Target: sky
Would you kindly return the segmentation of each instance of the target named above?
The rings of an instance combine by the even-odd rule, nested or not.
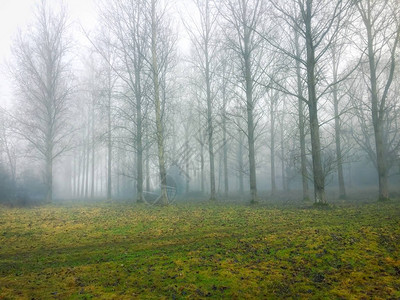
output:
[[[13,38],[17,33],[19,29],[24,29],[33,19],[33,13],[35,5],[40,0],[0,0],[0,107],[8,107],[12,101],[12,83],[10,80],[10,75],[6,65],[11,56],[11,47]],[[86,31],[90,32],[96,25],[96,0],[64,0],[67,7],[70,20],[74,24],[74,33],[77,40],[85,38],[80,31],[80,24]],[[192,14],[194,10],[192,2],[187,0],[173,0],[175,13],[179,19],[179,10],[184,14]],[[185,37],[182,40],[182,34],[180,34],[180,40],[178,44],[178,48],[188,48],[188,42]]]
[[[11,101],[12,94],[11,87],[10,76],[6,66],[8,60],[10,60],[11,48],[13,38],[17,33],[19,28],[22,29],[32,20],[34,7],[38,0],[0,0],[0,107],[8,106]],[[71,21],[77,24],[81,23],[83,27],[89,30],[93,27],[96,21],[95,5],[93,0],[65,0]]]

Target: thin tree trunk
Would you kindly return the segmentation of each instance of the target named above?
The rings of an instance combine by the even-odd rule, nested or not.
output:
[[[228,151],[227,138],[226,119],[226,113],[225,111],[226,109],[224,104],[223,119],[223,159],[224,179],[224,190],[225,196],[228,196],[229,190],[229,184],[228,165]]]
[[[140,76],[139,70],[137,70],[136,75],[136,119],[137,117],[136,124],[136,131],[137,129],[136,136],[136,148],[137,177],[136,185],[137,193],[137,202],[140,203],[144,202],[143,197],[143,150],[142,133],[143,129],[142,122],[142,113],[141,106],[142,98],[139,80]]]
[[[152,40],[151,44],[152,64],[153,81],[154,89],[155,110],[156,118],[156,130],[158,150],[159,169],[159,173],[161,186],[161,205],[168,205],[167,186],[166,169],[165,167],[164,136],[161,115],[160,93],[157,54],[157,38],[156,15],[155,0],[151,0],[151,20]]]
[[[210,65],[208,54],[208,45],[206,42],[205,49],[205,53],[206,67],[205,71],[206,79],[206,83],[207,105],[207,121],[208,141],[208,145],[210,164],[210,200],[215,202],[216,198],[215,177],[214,153],[213,144],[213,131],[212,116],[211,89],[210,74],[209,63]]]
[[[46,197],[46,202],[48,203],[52,203],[53,199],[53,182],[52,184],[53,178],[53,174],[52,155],[51,153],[47,153],[46,160],[46,186],[47,190]]]
[[[136,185],[137,197],[137,203],[142,203],[143,201],[143,155],[142,142],[142,138],[138,137],[139,132],[139,129],[137,129],[137,147],[136,151],[137,175]],[[142,122],[137,121],[137,128],[142,127],[138,124]]]
[[[145,163],[146,169],[146,190],[149,191],[150,191],[151,187],[150,186],[150,160],[149,147],[147,147],[146,150],[146,165]]]
[[[73,188],[72,193],[73,198],[76,198],[76,181],[77,177],[76,179],[77,172],[76,159],[76,154],[74,150],[73,155],[73,169],[72,184]]]
[[[81,198],[85,197],[84,196],[85,178],[86,171],[85,173],[86,167],[86,143],[83,144],[82,153],[82,177],[81,188],[80,195],[81,193]]]
[[[339,188],[339,198],[344,199],[346,198],[346,193],[344,180],[343,169],[342,151],[341,146],[341,141],[340,137],[341,133],[339,110],[338,89],[336,83],[333,87],[333,98],[335,118],[335,136],[336,152],[337,168]],[[334,50],[332,54],[333,64],[333,79],[335,83],[338,79],[337,68],[336,54]]]
[[[377,74],[375,58],[374,45],[374,40],[371,25],[365,22],[367,28],[368,52],[370,72],[370,80],[371,86],[370,90],[371,94],[371,103],[373,126],[374,128],[375,144],[377,160],[378,177],[379,191],[379,200],[381,201],[389,199],[388,180],[387,173],[388,173],[386,164],[385,155],[385,145],[383,139],[383,112],[381,112],[379,108]],[[394,56],[392,59],[392,65],[394,62]],[[384,101],[385,99],[380,100]]]
[[[205,190],[204,183],[204,151],[204,147],[203,143],[200,143],[200,159],[201,177],[201,191],[203,195]]]
[[[271,124],[270,129],[270,152],[271,172],[271,193],[273,196],[276,192],[275,161],[275,114],[273,101],[275,100],[271,98],[270,115],[270,120]]]
[[[91,138],[92,155],[91,162],[91,173],[92,177],[91,178],[91,196],[92,200],[94,198],[95,180],[95,139],[94,120],[94,98],[93,96],[92,103],[91,122],[91,129],[92,133]]]
[[[186,155],[185,156],[185,160],[186,184],[186,189],[185,187],[186,194],[188,194],[190,190],[190,185],[189,168],[189,152],[190,150],[189,145],[188,134],[185,134],[185,140],[186,138],[185,145],[185,151]]]
[[[254,111],[253,94],[253,82],[251,74],[251,62],[250,53],[249,49],[247,49],[244,59],[245,63],[245,70],[246,92],[247,120],[247,133],[249,150],[248,154],[249,156],[250,188],[251,198],[250,203],[255,204],[257,201],[257,191],[256,176],[255,153],[254,130],[253,109]],[[249,47],[248,36],[245,40],[245,48]]]
[[[303,93],[301,73],[300,62],[296,59],[296,67],[297,87],[297,91],[299,99],[298,102],[298,112],[299,128],[300,154],[302,182],[303,200],[305,201],[309,199],[308,174],[307,169],[306,154],[305,131],[305,126],[303,104]],[[301,53],[299,47],[299,36],[297,31],[295,31],[295,38],[296,56],[300,58]]]
[[[108,96],[107,111],[107,130],[108,128],[107,137],[107,149],[108,153],[107,160],[107,199],[111,199],[112,197],[112,146],[111,117],[111,95],[109,92]]]
[[[242,197],[244,194],[244,180],[243,176],[244,172],[243,151],[243,141],[242,134],[239,129],[238,135],[239,133],[238,152],[238,175],[239,183],[239,192]]]
[[[79,198],[80,196],[80,184],[81,168],[81,160],[82,162],[81,154],[78,154],[78,161],[77,174],[76,191],[76,198]]]
[[[318,114],[316,90],[315,71],[315,63],[316,65],[314,42],[312,38],[313,34],[311,24],[312,12],[311,5],[311,1],[307,1],[306,6],[305,29],[306,33],[307,69],[308,104],[310,123],[312,154],[314,190],[315,203],[320,204],[326,203],[325,192],[325,177],[323,171],[321,157],[321,150],[319,129]]]
[[[86,170],[85,187],[85,198],[88,198],[89,180],[89,168],[90,156],[89,139],[89,128],[88,131],[86,143],[87,146],[86,151],[87,151],[86,156]]]
[[[120,157],[121,153],[120,154],[121,150],[118,150],[117,155],[118,156],[117,159],[116,171],[116,175],[117,183],[116,181],[117,198],[120,198],[121,194],[121,190],[120,175],[120,169],[121,161]]]
[[[281,129],[280,134],[280,138],[281,162],[282,183],[282,187],[284,191],[287,191],[288,189],[288,184],[285,167],[284,148],[284,130],[283,117],[280,125]]]

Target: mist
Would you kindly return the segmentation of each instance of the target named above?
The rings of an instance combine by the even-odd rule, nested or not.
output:
[[[15,299],[261,299],[400,298],[400,243],[400,78],[399,73],[400,9],[399,0],[317,0],[90,0],[1,0],[0,11],[0,299]]]
[[[307,21],[289,21],[289,3],[249,3],[247,7],[235,6],[234,2],[156,2],[119,3],[93,2],[80,9],[76,4],[43,1],[34,5],[32,15],[11,40],[11,53],[3,69],[8,73],[10,94],[5,100],[1,115],[2,186],[10,186],[2,200],[12,201],[21,196],[51,202],[55,199],[122,199],[146,203],[146,193],[159,192],[164,204],[168,204],[166,177],[170,176],[173,187],[183,201],[192,194],[211,200],[238,198],[254,203],[274,198],[276,194],[294,190],[319,204],[329,202],[324,190],[337,191],[339,198],[346,198],[348,190],[375,189],[379,199],[388,198],[399,182],[398,92],[397,36],[385,32],[396,32],[396,22],[376,30],[376,39],[382,34],[379,44],[373,46],[364,39],[370,24],[358,17],[367,8],[338,1],[336,16],[332,7],[315,7],[316,19],[328,19],[327,23],[313,24],[317,31],[307,32]],[[373,17],[378,20],[393,13],[389,9]],[[239,18],[236,13],[241,10],[248,11]],[[308,35],[313,38],[312,44],[307,44]]]

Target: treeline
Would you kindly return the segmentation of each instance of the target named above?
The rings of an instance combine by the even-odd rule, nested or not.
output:
[[[54,185],[60,197],[88,198],[103,197],[111,198],[124,197],[143,202],[150,191],[157,192],[164,206],[169,202],[167,175],[174,179],[180,193],[200,192],[207,193],[212,201],[232,193],[245,194],[252,204],[259,200],[259,190],[267,190],[274,195],[279,187],[287,191],[296,181],[302,190],[302,199],[309,199],[312,190],[315,203],[326,204],[326,188],[328,178],[336,177],[340,198],[346,198],[346,180],[345,167],[357,161],[370,161],[376,169],[380,200],[389,199],[389,176],[399,172],[399,70],[400,6],[396,0],[283,0],[207,0],[175,1],[145,0],[97,1],[98,24],[95,31],[80,29],[85,37],[85,47],[73,39],[71,23],[63,3],[42,0],[36,7],[34,22],[14,39],[10,71],[15,84],[15,103],[11,109],[3,110],[1,140],[3,185],[18,186],[28,169],[43,180],[46,200],[52,202]]]

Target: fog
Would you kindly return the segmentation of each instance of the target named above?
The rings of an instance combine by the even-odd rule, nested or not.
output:
[[[141,0],[137,1],[7,1],[1,3],[0,50],[1,60],[0,155],[0,202],[19,205],[71,201],[95,201],[109,199],[165,205],[177,202],[203,200],[248,203],[309,200],[323,204],[341,199],[350,201],[363,195],[372,199],[384,200],[399,194],[400,183],[399,88],[399,39],[398,8],[395,4],[369,11],[367,6],[344,1],[329,5],[314,3],[309,12],[295,1],[180,1]]]

